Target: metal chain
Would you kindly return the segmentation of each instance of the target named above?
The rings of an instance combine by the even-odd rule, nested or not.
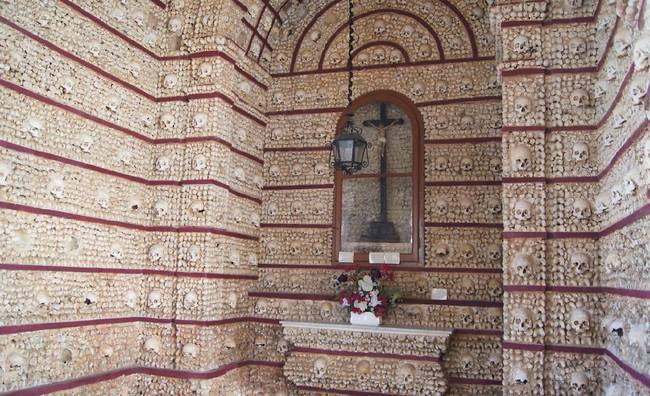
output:
[[[353,67],[352,63],[353,41],[353,29],[352,24],[353,16],[353,0],[348,0],[348,9],[349,13],[348,24],[348,60],[347,64],[348,68],[348,97],[347,108],[349,109],[352,103],[353,89]]]

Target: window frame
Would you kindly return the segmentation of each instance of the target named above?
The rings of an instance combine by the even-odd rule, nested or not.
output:
[[[413,196],[412,207],[412,236],[411,253],[400,253],[400,265],[407,266],[422,266],[424,262],[424,181],[424,124],[422,116],[417,107],[409,98],[402,94],[387,90],[381,90],[364,94],[353,101],[351,107],[352,112],[361,107],[374,102],[385,102],[400,108],[409,119],[412,129],[412,192]],[[334,186],[334,231],[332,263],[339,264],[338,257],[341,246],[342,205],[343,191],[342,187],[344,176],[341,170],[336,169],[335,173]],[[354,253],[354,264],[369,264],[368,253]],[[347,114],[350,110],[346,109],[339,118],[336,129],[337,133],[344,127],[347,121]]]

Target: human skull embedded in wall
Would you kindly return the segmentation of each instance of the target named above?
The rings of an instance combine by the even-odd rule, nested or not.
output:
[[[487,206],[488,212],[493,215],[497,215],[501,213],[502,211],[502,203],[500,199],[493,197],[488,199],[486,204]]]
[[[197,304],[198,302],[198,298],[197,294],[193,291],[188,291],[183,298],[183,307],[186,309],[190,309],[194,308]]]
[[[521,362],[516,362],[512,369],[511,378],[513,383],[517,385],[527,385],[529,382],[529,371],[525,368],[523,366]]]
[[[512,169],[516,172],[525,172],[530,170],[532,165],[532,157],[530,151],[530,149],[527,145],[519,143],[514,145],[510,150],[510,165]]]
[[[197,72],[197,76],[200,78],[206,78],[211,76],[213,69],[212,64],[209,62],[204,62],[199,65]]]
[[[512,42],[512,49],[515,54],[522,55],[526,54],[532,51],[533,47],[528,36],[521,34],[515,37]]]
[[[193,128],[198,129],[202,129],[206,127],[208,123],[208,116],[206,113],[200,112],[194,115],[192,120],[192,124]]]
[[[165,250],[163,245],[159,243],[152,245],[149,249],[149,259],[154,262],[156,262],[160,261],[163,257],[165,253]]]
[[[574,161],[579,162],[583,162],[588,160],[589,158],[589,148],[587,144],[583,142],[577,142],[573,145],[572,150],[572,157]]]
[[[578,277],[582,277],[591,271],[592,262],[592,258],[586,253],[581,251],[577,251],[572,253],[569,260],[570,261],[570,265],[574,272]]]
[[[590,107],[590,100],[588,92],[584,89],[579,88],[572,91],[570,95],[570,102],[572,106],[581,108]]]
[[[438,215],[443,215],[447,213],[449,205],[448,200],[444,197],[440,197],[438,198],[437,198],[435,203],[436,207],[436,211]]]
[[[466,172],[471,172],[473,169],[473,162],[471,158],[467,157],[463,157],[462,159],[461,157],[460,167],[461,171]]]
[[[320,307],[320,315],[322,319],[329,319],[332,317],[333,311],[332,313],[333,308],[332,304],[328,302],[321,302]]]
[[[536,271],[536,266],[535,259],[531,255],[524,253],[518,253],[514,258],[512,262],[512,266],[514,271],[514,274],[520,277],[525,278],[529,277],[534,275]]]
[[[377,63],[380,63],[384,61],[386,58],[386,54],[384,49],[382,48],[378,48],[373,51],[372,59]]]
[[[171,32],[176,33],[180,32],[182,28],[183,22],[180,17],[174,17],[170,18],[167,24],[167,27]]]
[[[152,290],[148,295],[147,300],[147,304],[149,308],[154,309],[158,309],[162,304],[162,292],[159,290]]]
[[[522,307],[515,307],[512,312],[513,327],[512,328],[515,333],[521,335],[525,336],[529,336],[533,328],[533,315],[530,309]]]
[[[160,121],[159,123],[162,128],[168,130],[173,129],[175,126],[175,117],[172,113],[166,112],[164,112],[160,117]]]
[[[324,378],[326,374],[328,365],[327,359],[323,357],[316,359],[313,364],[313,372],[316,378]]]
[[[193,343],[188,343],[184,345],[183,346],[181,350],[182,353],[185,357],[194,358],[198,355],[199,351],[199,349],[197,345]]]
[[[390,51],[389,56],[389,61],[394,64],[399,63],[402,61],[402,56],[401,52],[397,49],[394,49]]]
[[[518,96],[514,98],[514,111],[517,116],[521,117],[525,116],[531,112],[533,106],[532,101],[529,97],[525,96]]]
[[[134,309],[138,304],[138,294],[134,291],[132,290],[128,290],[125,295],[125,305],[129,308]]]
[[[169,156],[165,155],[162,155],[156,159],[155,166],[156,170],[162,172],[169,170],[171,166],[172,160]]]
[[[373,31],[376,36],[380,36],[384,34],[386,31],[386,25],[385,21],[381,19],[378,19],[374,22]]]
[[[514,215],[515,219],[521,222],[525,222],[529,221],[532,217],[533,213],[533,208],[531,203],[526,200],[520,199],[515,202],[514,209]]]
[[[412,385],[415,380],[416,372],[415,366],[409,363],[401,362],[397,368],[396,375],[396,381],[399,388],[403,389]]]
[[[289,343],[286,339],[282,338],[280,338],[277,343],[276,348],[277,352],[283,355],[287,353],[289,350]]]
[[[195,170],[199,171],[205,169],[207,166],[208,161],[206,156],[201,154],[197,154],[199,155],[194,156],[192,160],[192,168]]]
[[[160,354],[160,351],[162,347],[162,344],[159,338],[154,336],[151,336],[145,339],[144,347],[145,351],[156,354],[156,355]]]
[[[569,44],[569,51],[571,55],[578,56],[582,55],[586,52],[587,48],[587,45],[585,40],[579,37],[575,37],[570,39]]]
[[[588,312],[582,308],[577,307],[579,308],[575,308],[571,311],[570,318],[569,328],[577,334],[582,334],[589,331],[590,327],[590,321]]]
[[[23,124],[23,130],[28,133],[31,137],[36,138],[40,137],[42,130],[43,132],[44,126],[43,122],[40,118],[33,116],[29,116]]]
[[[49,182],[47,186],[48,191],[54,198],[59,199],[63,198],[65,194],[65,181],[63,176],[58,174],[52,174],[49,178]]]
[[[154,212],[155,216],[160,217],[166,216],[168,214],[169,210],[169,205],[167,201],[161,200],[159,200],[154,203]]]
[[[573,203],[572,213],[575,218],[581,220],[586,220],[591,217],[592,211],[591,204],[586,200],[582,198],[576,198]]]
[[[588,393],[589,383],[590,382],[585,372],[581,370],[577,370],[579,371],[575,371],[571,374],[570,383],[570,391],[572,395],[577,396],[584,395]]]
[[[641,72],[646,70],[650,65],[650,33],[646,32],[635,42],[633,51],[633,55],[635,70],[637,72]]]
[[[474,213],[474,203],[472,199],[470,197],[466,196],[462,196],[459,198],[460,210],[461,208],[461,213],[465,215],[470,215]]]

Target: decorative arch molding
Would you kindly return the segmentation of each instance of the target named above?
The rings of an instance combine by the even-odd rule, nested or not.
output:
[[[445,58],[442,43],[438,35],[432,27],[422,18],[410,12],[398,9],[388,8],[379,9],[368,11],[353,17],[353,22],[379,14],[397,14],[412,19],[427,31],[436,44],[439,60],[444,60]],[[338,27],[328,39],[320,55],[318,69],[322,70],[326,54],[334,41],[342,32],[346,31],[347,25],[347,21]]]
[[[410,57],[407,51],[398,43],[390,41],[380,40],[369,42],[356,49],[352,53],[352,60],[363,51],[369,49],[373,47],[382,46],[386,46],[391,47],[400,51],[403,57],[405,62],[410,63]],[[321,57],[319,64],[319,70],[322,70],[323,62],[325,57]]]
[[[412,168],[411,172],[412,182],[412,253],[401,255],[401,267],[416,267],[424,265],[424,239],[425,235],[424,206],[424,142],[425,126],[424,119],[417,105],[405,94],[391,90],[382,89],[372,91],[359,95],[352,101],[351,105],[342,112],[337,122],[336,130],[340,132],[348,120],[348,114],[366,105],[376,102],[387,102],[401,109],[408,118],[412,129]],[[338,262],[338,251],[340,251],[341,245],[343,174],[341,170],[336,170],[334,188],[334,237],[332,241],[333,254],[332,259],[334,263]],[[354,253],[354,263],[368,263],[368,255]]]
[[[315,14],[300,34],[293,49],[290,66],[288,72],[291,73],[295,71],[295,67],[299,52],[305,38],[312,28],[324,14],[343,1],[344,0],[334,0],[328,4]],[[476,38],[473,29],[468,21],[460,10],[448,0],[435,0],[451,11],[455,15],[462,25],[469,40],[473,59],[478,57],[478,49],[476,43]],[[429,25],[423,18],[417,17],[423,20],[426,25]]]

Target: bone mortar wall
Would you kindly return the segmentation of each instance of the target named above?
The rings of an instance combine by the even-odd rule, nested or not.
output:
[[[236,44],[222,38],[238,24],[223,25],[203,19],[198,25],[195,18],[204,12],[219,20],[237,21],[244,11],[229,1],[202,8],[201,2],[174,2],[164,9],[149,0],[130,1],[4,2],[0,5],[2,104],[2,148],[0,154],[0,199],[2,203],[2,327],[0,358],[2,391],[39,386],[89,376],[114,371],[132,375],[71,390],[72,394],[103,393],[102,389],[118,387],[153,394],[217,393],[231,389],[249,394],[250,373],[246,363],[264,359],[272,365],[276,347],[257,335],[266,327],[247,323],[252,311],[247,294],[256,275],[266,85],[269,76],[259,65],[243,56]],[[163,381],[156,370],[165,368],[185,372],[181,377],[198,378],[195,372],[208,371],[205,380]],[[212,50],[206,57],[189,58],[186,54]]]
[[[647,358],[631,351],[636,347],[643,353],[647,348],[647,280],[632,264],[642,261],[646,254],[633,247],[646,242],[649,235],[641,231],[646,223],[647,201],[643,150],[647,127],[647,103],[643,99],[648,88],[647,59],[647,21],[640,20],[640,3],[623,1],[615,2],[549,1],[531,5],[535,13],[519,4],[498,4],[490,13],[497,36],[503,79],[504,226],[506,239],[504,245],[504,394],[647,394]]]

